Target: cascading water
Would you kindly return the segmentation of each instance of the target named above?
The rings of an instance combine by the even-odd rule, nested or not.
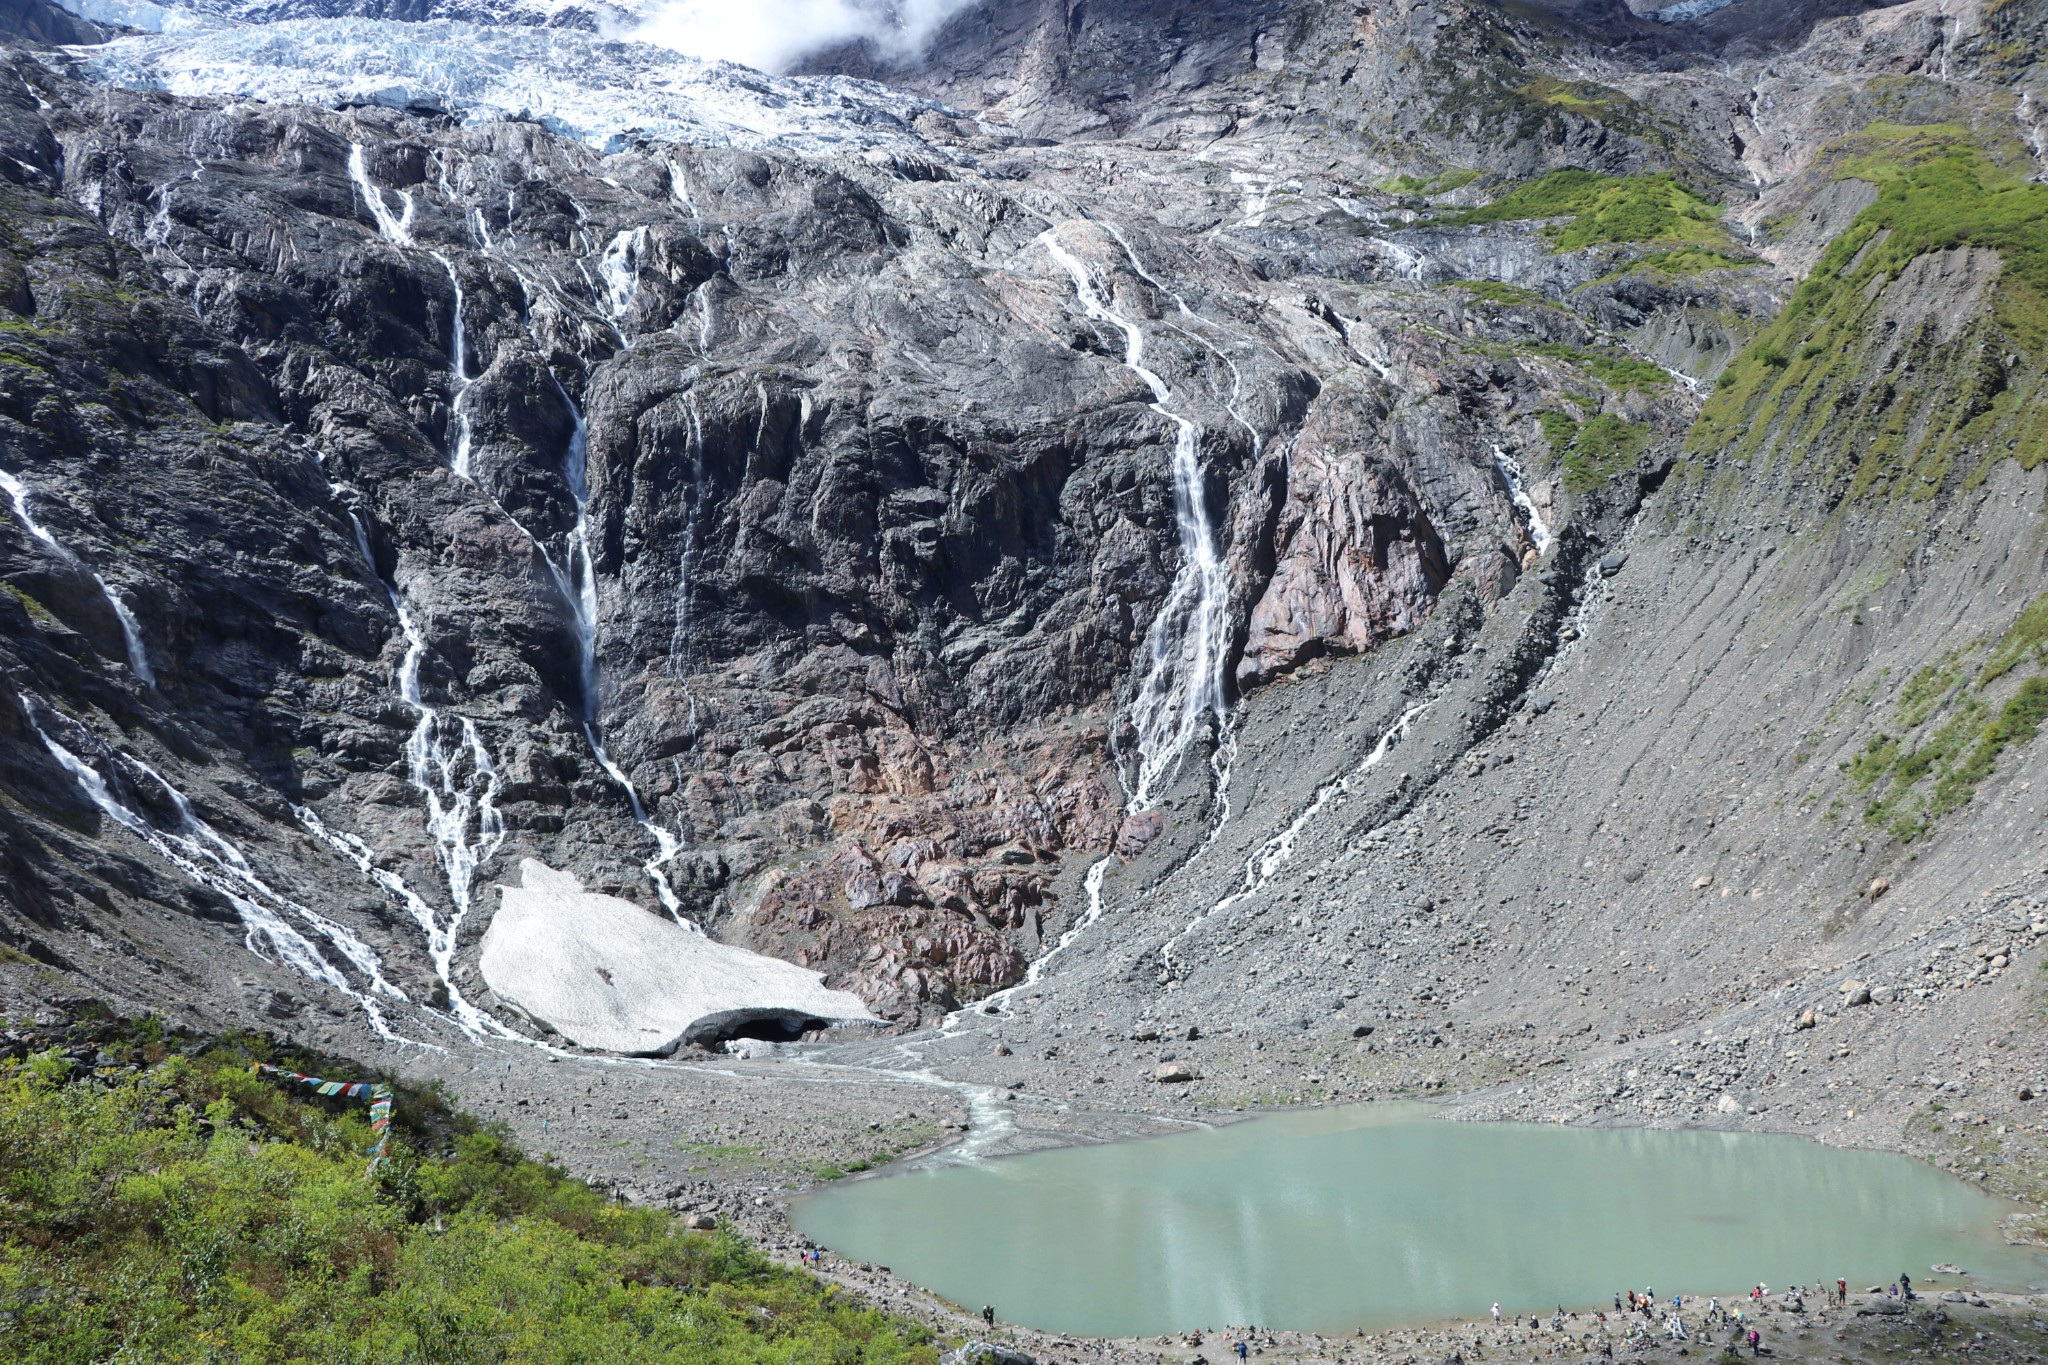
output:
[[[349,997],[362,1007],[373,1028],[388,1041],[407,1042],[390,1029],[372,993],[403,1002],[407,997],[384,978],[376,953],[350,931],[274,890],[256,874],[241,850],[197,816],[186,797],[149,765],[115,752],[109,759],[129,772],[156,783],[179,816],[174,829],[161,829],[117,796],[101,772],[50,733],[37,716],[38,704],[23,694],[17,698],[30,725],[50,755],[103,814],[134,835],[190,879],[220,894],[233,906],[244,929],[246,946],[255,955],[278,962]],[[287,912],[308,924],[369,982],[369,992],[361,991],[305,936],[283,917]],[[84,728],[45,703],[40,707],[72,730]]]
[[[1127,341],[1123,365],[1144,382],[1155,398],[1150,408],[1177,428],[1171,467],[1182,560],[1169,591],[1148,632],[1149,665],[1129,709],[1129,719],[1138,736],[1138,769],[1130,790],[1132,810],[1144,810],[1156,803],[1160,787],[1171,779],[1206,718],[1213,718],[1220,728],[1228,724],[1229,708],[1223,685],[1227,649],[1228,582],[1206,506],[1199,457],[1200,427],[1171,408],[1172,393],[1159,375],[1144,366],[1144,332],[1107,302],[1086,266],[1063,245],[1055,227],[1040,235],[1038,241],[1071,278],[1086,316],[1119,329]]]
[[[407,646],[395,679],[400,698],[417,718],[406,745],[408,779],[427,804],[427,825],[455,912],[445,925],[401,882],[402,897],[428,937],[438,974],[453,1003],[462,999],[451,977],[452,959],[461,925],[469,910],[476,869],[503,844],[507,830],[495,803],[502,781],[472,720],[460,718],[461,742],[451,750],[445,738],[441,713],[425,700],[420,678],[428,646],[396,583],[382,579],[361,515],[351,506],[347,513],[360,555],[386,593]],[[467,1029],[475,1022],[475,1011],[459,1003],[454,1012]],[[332,484],[333,495],[346,506],[346,489]],[[352,861],[362,862],[350,848],[342,847]],[[322,833],[332,845],[337,839]]]
[[[571,612],[579,648],[579,667],[582,691],[582,726],[594,757],[627,797],[634,820],[656,840],[657,855],[642,865],[663,906],[678,923],[694,930],[697,926],[681,913],[680,903],[665,869],[685,848],[678,835],[653,821],[629,776],[609,755],[600,737],[599,720],[601,693],[596,651],[598,599],[588,523],[587,429],[580,409],[557,379],[555,387],[572,418],[572,434],[564,460],[564,479],[574,502],[576,518],[571,534],[570,568],[566,575],[543,553]]]
[[[10,499],[16,519],[28,532],[61,560],[79,569],[92,578],[117,619],[123,634],[126,657],[131,671],[146,687],[154,688],[157,682],[141,637],[139,621],[125,601],[99,573],[84,566],[77,556],[34,519],[29,509],[26,486],[13,474],[0,470],[0,490],[4,490]]]
[[[454,307],[451,341],[450,415],[455,430],[449,442],[451,470],[461,478],[472,479],[472,427],[463,400],[472,382],[468,369],[464,311],[465,301],[460,279],[451,259],[437,249],[427,251],[446,271],[453,293]],[[352,181],[368,206],[381,236],[393,245],[406,250],[422,249],[411,231],[417,205],[409,191],[397,191],[402,207],[397,215],[392,214],[380,189],[370,180],[362,144],[352,143],[347,168]]]
[[[397,874],[375,865],[368,847],[359,837],[331,829],[311,809],[294,805],[293,813],[306,830],[333,848],[406,908],[426,937],[430,959],[448,997],[450,1013],[464,1033],[474,1039],[489,1035],[508,1038],[519,1037],[468,1002],[452,978],[459,918],[443,924],[429,905]]]
[[[462,721],[464,743],[452,756],[438,737],[439,718],[422,700],[417,682],[426,647],[395,587],[386,585],[409,646],[399,679],[401,694],[421,718],[407,749],[413,783],[427,797],[430,824],[460,920],[468,912],[470,886],[477,863],[504,841],[504,825],[492,803],[499,786],[496,770],[471,721]],[[577,509],[567,568],[557,562],[543,543],[499,505],[497,509],[534,544],[568,608],[578,643],[583,729],[599,765],[626,792],[635,820],[656,839],[657,855],[643,866],[670,915],[688,926],[664,867],[683,851],[680,839],[651,820],[632,782],[604,749],[597,730],[599,691],[596,663],[596,588],[587,524],[587,435],[582,413],[557,379],[555,385],[572,419],[572,436],[564,462],[564,475]],[[451,354],[452,473],[473,482],[471,423],[463,401],[473,381],[468,371],[464,292],[452,261],[440,251],[429,251],[447,273],[455,299]],[[393,215],[381,190],[370,181],[363,145],[352,144],[347,169],[385,240],[404,250],[421,249],[411,230],[417,205],[409,192],[399,191],[401,211]],[[617,263],[613,300],[620,310],[630,301],[632,256],[645,241],[645,228],[614,239],[623,259]],[[486,784],[478,795],[455,772],[464,751]],[[367,539],[358,519],[356,532],[368,559]],[[473,817],[479,825],[476,840],[467,835]]]
[[[1554,538],[1553,533],[1524,487],[1525,471],[1520,462],[1497,445],[1492,448],[1495,463],[1507,486],[1512,500],[1525,514],[1532,542],[1539,555],[1547,551]]]
[[[428,645],[395,586],[390,589],[391,600],[407,649],[397,676],[400,698],[418,717],[406,747],[409,780],[427,802],[429,830],[455,906],[453,933],[469,910],[476,869],[505,841],[506,827],[495,803],[502,781],[472,719],[459,717],[459,740],[452,746],[445,740],[441,714],[426,702],[420,680]]]
[[[1349,795],[1355,781],[1379,765],[1406,734],[1415,719],[1431,705],[1425,702],[1408,708],[1380,738],[1367,756],[1345,775],[1320,786],[1309,804],[1284,830],[1259,846],[1246,860],[1241,886],[1200,914],[1160,947],[1161,962],[1172,970],[1172,949],[1202,924],[1260,889],[1292,859],[1297,838],[1333,800]]]
[[[639,260],[646,247],[649,228],[640,226],[618,232],[600,255],[598,270],[605,287],[604,300],[614,326],[627,346],[632,345],[619,326],[637,297]]]

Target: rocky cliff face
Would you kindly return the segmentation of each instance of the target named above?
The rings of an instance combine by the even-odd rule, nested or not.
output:
[[[1653,725],[1684,728],[1659,679],[1704,636],[1689,625],[1762,525],[1799,526],[1811,581],[1776,587],[1791,611],[1854,610],[1943,526],[2024,488],[2040,439],[2038,6],[1658,13],[1622,6],[1275,2],[1185,14],[1132,2],[974,6],[914,65],[843,52],[788,82],[592,42],[529,118],[466,117],[460,68],[422,57],[393,85],[327,66],[321,23],[414,57],[470,41],[442,15],[296,15],[287,26],[181,33],[53,54],[54,12],[20,20],[0,98],[0,460],[11,502],[0,540],[8,950],[116,998],[418,1036],[508,1028],[472,964],[498,879],[523,856],[823,974],[905,1024],[1012,985],[1067,926],[1163,876],[1222,878],[1320,796],[1277,780],[1326,736],[1265,725],[1346,657],[1373,679],[1328,704],[1370,734],[1431,695],[1444,756],[1372,808],[1410,813],[1579,658],[1620,547],[1709,586],[1599,667],[1639,678]],[[2027,661],[1986,680],[1962,661],[1918,725],[2008,726],[1987,760],[1953,736],[1885,806],[1886,839],[1955,837],[1974,817],[1943,775],[2006,772],[2030,741]],[[1106,991],[1187,981],[1200,935],[1117,948]],[[2040,590],[2031,557],[2005,583],[1944,588],[1980,634]],[[1889,765],[1929,746],[1829,717],[1843,746],[1891,743]],[[334,107],[267,101],[297,61]],[[643,129],[617,73],[660,84]],[[1763,648],[1763,607],[1720,647]],[[1868,685],[1867,649],[1826,695]],[[1789,728],[1760,743],[1818,753]],[[1717,788],[1723,769],[1663,781]]]

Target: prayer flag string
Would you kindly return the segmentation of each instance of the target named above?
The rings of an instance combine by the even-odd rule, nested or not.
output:
[[[332,1081],[264,1063],[252,1064],[253,1073],[275,1075],[310,1087],[320,1095],[354,1099],[367,1098],[370,1102],[371,1127],[377,1138],[365,1153],[370,1159],[365,1171],[366,1180],[386,1160],[394,1096],[392,1087],[384,1083]]]

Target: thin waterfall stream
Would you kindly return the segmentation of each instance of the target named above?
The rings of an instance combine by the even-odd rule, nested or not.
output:
[[[9,495],[16,521],[60,560],[91,577],[117,619],[123,634],[126,657],[131,673],[147,687],[154,689],[157,681],[141,636],[139,621],[124,599],[107,583],[103,576],[83,564],[79,557],[33,517],[28,504],[28,490],[18,476],[0,470],[0,490]]]
[[[50,730],[58,727],[91,735],[81,724],[43,702],[20,694],[17,699],[37,739],[95,807],[190,879],[221,895],[234,908],[244,931],[244,944],[252,954],[281,964],[348,997],[360,1007],[375,1031],[388,1041],[419,1046],[392,1031],[375,996],[404,1003],[408,997],[384,977],[379,956],[353,932],[274,889],[257,874],[242,851],[196,814],[189,799],[151,766],[111,749],[105,760],[131,782],[141,777],[156,785],[178,818],[173,828],[163,828],[119,796],[102,773]],[[368,990],[359,989],[310,939],[287,921],[287,914],[307,924],[368,982]],[[50,727],[37,717],[39,710],[52,720]]]

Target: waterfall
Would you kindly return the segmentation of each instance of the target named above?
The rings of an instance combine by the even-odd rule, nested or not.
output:
[[[1227,633],[1228,582],[1205,503],[1199,459],[1200,427],[1171,408],[1172,393],[1159,375],[1144,366],[1144,331],[1109,304],[1085,265],[1061,244],[1056,227],[1040,235],[1039,242],[1072,279],[1084,313],[1121,331],[1127,342],[1123,365],[1142,380],[1155,397],[1151,409],[1174,424],[1176,435],[1171,466],[1182,559],[1168,594],[1148,632],[1149,663],[1128,715],[1138,735],[1139,760],[1135,783],[1131,787],[1131,809],[1142,810],[1156,804],[1160,787],[1172,778],[1188,745],[1195,739],[1205,718],[1213,717],[1220,726],[1228,723],[1229,707],[1224,691]]]
[[[1146,269],[1132,244],[1115,224],[1105,220],[1099,220],[1099,225],[1118,243],[1133,271],[1150,286],[1173,301],[1180,316],[1191,324],[1201,324],[1213,327],[1235,340],[1254,347],[1258,344],[1229,327],[1194,311],[1181,293],[1170,288]],[[1232,378],[1230,397],[1222,401],[1226,411],[1251,439],[1255,456],[1263,440],[1262,432],[1241,413],[1239,405],[1244,385],[1240,367],[1230,353],[1189,328],[1167,324],[1178,334],[1206,350],[1226,366]]]
[[[276,891],[256,874],[241,850],[196,815],[185,795],[149,766],[119,753],[110,754],[114,763],[157,784],[179,817],[175,829],[161,829],[118,797],[98,770],[51,734],[37,718],[37,706],[26,694],[17,697],[30,726],[51,756],[102,813],[135,836],[190,879],[218,893],[233,906],[242,925],[248,950],[348,996],[362,1007],[373,1028],[388,1041],[409,1042],[391,1031],[373,994],[404,1002],[406,996],[384,978],[376,952],[349,930]],[[317,931],[369,984],[369,993],[359,990],[310,940],[283,917],[292,913]],[[44,710],[83,733],[83,726],[44,704]]]
[[[1525,470],[1519,461],[1506,453],[1502,447],[1495,445],[1492,450],[1496,466],[1504,479],[1513,502],[1526,516],[1530,536],[1539,555],[1547,551],[1554,538],[1553,533],[1524,487]]]
[[[356,836],[331,829],[309,808],[293,805],[293,813],[303,827],[348,859],[367,877],[404,905],[426,938],[430,960],[449,999],[449,1009],[459,1028],[474,1039],[487,1033],[516,1037],[467,1001],[453,978],[453,961],[463,923],[471,907],[475,870],[501,846],[508,832],[494,802],[502,782],[473,722],[461,720],[462,744],[451,753],[442,737],[444,721],[439,711],[426,702],[419,678],[428,646],[395,584],[379,575],[363,518],[347,501],[347,490],[335,483],[329,491],[345,505],[359,555],[385,592],[397,618],[407,650],[394,679],[400,698],[417,717],[405,747],[408,781],[426,802],[428,831],[448,886],[453,913],[445,922],[400,876],[374,865],[367,845]]]
[[[428,643],[393,585],[389,594],[407,648],[397,676],[400,698],[418,717],[406,746],[408,778],[427,803],[427,822],[455,909],[455,929],[469,910],[476,869],[503,844],[507,830],[495,803],[502,779],[472,720],[460,717],[456,744],[449,745],[440,713],[425,701],[420,679]]]
[[[425,901],[398,874],[376,866],[364,841],[353,835],[331,829],[309,808],[293,805],[292,810],[301,825],[356,866],[361,873],[403,905],[426,936],[430,959],[449,999],[449,1011],[463,1032],[474,1040],[489,1034],[510,1038],[519,1037],[467,1001],[451,977],[460,921],[459,917],[444,924]]]
[[[449,441],[451,470],[466,481],[473,478],[471,455],[472,433],[470,420],[463,408],[463,400],[473,380],[468,371],[464,316],[465,302],[460,280],[451,259],[439,250],[427,251],[443,267],[453,290],[454,308],[451,342],[450,414],[455,433]],[[402,210],[394,216],[385,201],[383,192],[370,181],[362,143],[352,143],[347,168],[352,181],[368,206],[382,238],[403,250],[420,249],[412,230],[416,206],[410,191],[398,191]]]
[[[656,840],[656,856],[641,865],[663,906],[678,923],[695,929],[694,923],[682,915],[680,904],[665,869],[684,849],[680,838],[651,819],[631,779],[609,755],[601,739],[599,721],[601,690],[596,651],[598,601],[588,522],[587,428],[581,410],[558,380],[554,379],[557,392],[572,418],[572,434],[564,457],[563,476],[575,504],[576,518],[570,539],[569,571],[565,574],[543,550],[543,556],[571,612],[578,645],[583,730],[596,761],[627,797],[634,820]]]
[[[682,675],[681,661],[688,649],[688,632],[693,601],[693,568],[697,550],[696,529],[697,515],[703,499],[703,458],[704,436],[702,417],[694,388],[685,393],[685,405],[690,424],[691,480],[689,495],[684,502],[684,522],[678,559],[674,619],[670,649],[670,669],[677,677]]]
[[[112,589],[98,573],[94,572],[92,576],[117,618],[122,630],[126,655],[132,673],[146,686],[155,688],[156,680],[141,639],[139,622],[123,598]]]
[[[604,299],[612,321],[626,345],[631,346],[619,326],[638,294],[638,270],[640,258],[646,247],[648,228],[643,226],[618,231],[599,258],[598,270],[605,287]]]
[[[451,387],[450,416],[455,428],[450,461],[452,472],[462,479],[473,480],[472,453],[472,425],[463,403],[472,381],[468,370],[464,315],[465,301],[460,281],[451,260],[439,252],[430,252],[446,271],[453,291],[453,311],[451,349]]]
[[[395,582],[385,580],[378,571],[363,519],[353,507],[347,509],[357,548],[372,575],[385,590],[407,648],[394,679],[400,698],[417,718],[405,748],[409,783],[422,795],[427,807],[427,826],[454,905],[454,917],[446,927],[446,952],[436,963],[453,999],[457,991],[447,972],[462,920],[468,914],[476,869],[505,841],[507,829],[495,803],[502,780],[472,720],[460,718],[460,741],[452,750],[444,737],[444,717],[425,700],[420,678],[428,646]],[[424,925],[432,948],[443,930],[429,913]],[[345,490],[334,484],[331,490],[338,500],[345,498]]]
[[[139,621],[126,602],[99,573],[84,566],[75,554],[35,520],[29,511],[26,486],[13,474],[0,470],[0,490],[4,490],[10,499],[16,520],[35,538],[63,562],[78,568],[92,578],[117,619],[123,634],[127,662],[133,675],[147,687],[155,688],[156,679],[141,636]]]

